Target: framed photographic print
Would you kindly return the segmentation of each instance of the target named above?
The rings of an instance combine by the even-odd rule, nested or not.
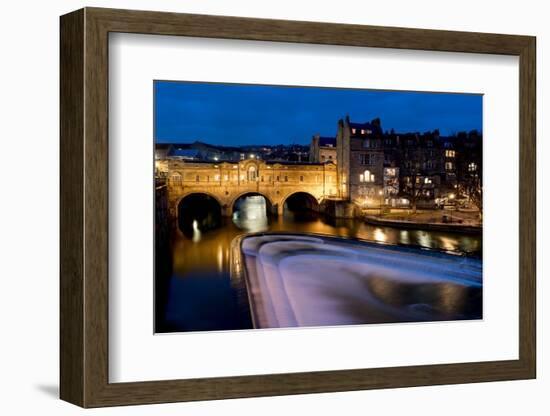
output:
[[[535,378],[535,41],[534,37],[89,8],[61,16],[61,398],[84,407],[152,403]]]

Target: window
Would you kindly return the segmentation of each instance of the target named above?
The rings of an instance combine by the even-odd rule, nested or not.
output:
[[[429,177],[425,177],[424,179],[424,183],[427,184],[431,184],[432,182],[432,181]]]
[[[426,163],[426,167],[429,169],[432,169],[433,167],[433,162],[430,160],[429,159]]]
[[[278,180],[279,182],[280,178],[277,174],[276,179],[277,182]]]
[[[303,182],[304,178],[303,176],[300,176],[300,182]]]
[[[256,167],[254,166],[250,166],[248,169],[248,180],[251,181],[256,181],[257,177]]]
[[[375,155],[371,154],[360,154],[360,164],[363,165],[374,165],[375,163]]]
[[[221,175],[218,174],[214,175],[214,179],[215,181],[219,181],[220,180],[220,176]]]
[[[445,156],[450,158],[454,158],[455,156],[455,151],[453,150],[446,150],[445,152]]]
[[[178,186],[181,185],[182,179],[182,178],[181,174],[177,173],[175,173],[171,176],[171,180],[173,184]]]
[[[396,175],[396,169],[394,168],[386,168],[385,171],[386,176],[391,177],[395,177]]]
[[[195,179],[197,183],[198,181],[199,183],[199,178],[200,180],[199,175],[196,175]]]
[[[332,159],[332,155],[330,155],[328,156],[331,161]]]
[[[324,161],[325,161],[325,157],[326,159],[325,155],[321,155],[321,160]]]
[[[454,166],[452,162],[446,162],[445,165],[445,170],[449,171],[453,170]]]
[[[229,175],[225,174],[223,177],[224,182],[225,181],[228,181],[229,179]]]
[[[376,139],[365,139],[363,142],[363,147],[366,148],[377,148],[378,146]]]
[[[366,130],[365,129],[361,129],[361,133],[363,136],[366,132]]]
[[[375,181],[375,177],[373,173],[372,175],[369,170],[365,170],[364,173],[359,175],[360,182],[371,182],[371,183]]]
[[[477,164],[473,162],[470,162],[468,166],[468,170],[469,172],[473,172],[477,171]]]
[[[244,160],[245,159],[245,155],[246,154],[242,153],[240,155],[240,160]]]
[[[288,176],[285,175],[284,180],[286,182],[288,182]]]
[[[357,134],[356,133],[356,129],[354,128],[351,129],[353,135]]]

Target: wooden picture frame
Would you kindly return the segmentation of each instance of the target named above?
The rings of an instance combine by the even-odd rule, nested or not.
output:
[[[535,83],[536,44],[534,37],[522,36],[336,24],[92,8],[85,8],[63,16],[60,21],[61,39],[61,81],[60,102],[61,160],[60,325],[60,395],[62,399],[83,407],[92,407],[327,392],[536,378],[535,281],[536,216]],[[518,56],[520,69],[519,114],[520,206],[519,241],[519,360],[514,360],[297,373],[122,383],[109,383],[108,374],[108,111],[108,36],[110,32],[305,43],[509,55]]]

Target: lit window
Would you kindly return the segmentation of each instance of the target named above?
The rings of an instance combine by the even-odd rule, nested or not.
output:
[[[445,165],[445,169],[448,171],[453,170],[453,166],[454,167],[452,162],[446,162]]]
[[[365,170],[363,174],[360,174],[360,182],[373,182],[375,181],[375,177],[373,173],[372,175],[369,170]]]
[[[256,170],[255,166],[250,166],[248,169],[248,180],[251,181],[255,181],[257,177]]]
[[[455,151],[453,150],[446,150],[445,152],[445,156],[450,158],[454,158],[455,156]]]
[[[214,175],[214,179],[215,181],[219,181],[220,180],[220,176],[221,175],[218,174]]]
[[[473,162],[470,162],[468,166],[468,170],[471,172],[473,172],[477,171],[477,164]]]
[[[229,177],[226,173],[223,178],[224,181],[228,181]]]
[[[424,183],[427,184],[431,184],[432,182],[432,180],[430,178],[426,177],[424,179]]]
[[[356,129],[354,128],[352,128],[352,134],[356,134]]]
[[[361,129],[361,133],[363,136],[366,132],[364,129]]]

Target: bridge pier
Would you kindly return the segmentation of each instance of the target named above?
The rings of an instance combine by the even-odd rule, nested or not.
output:
[[[224,204],[221,208],[221,215],[224,217],[232,217],[232,206],[228,204]]]

